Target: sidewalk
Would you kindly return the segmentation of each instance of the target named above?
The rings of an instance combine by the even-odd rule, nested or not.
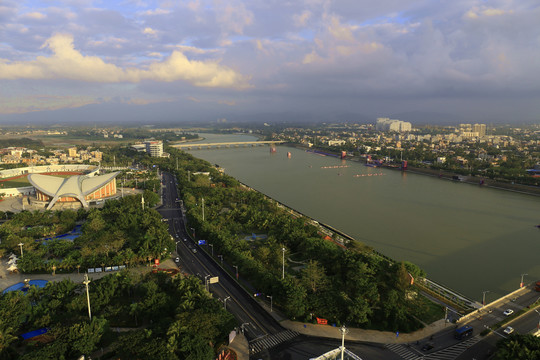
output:
[[[366,342],[386,344],[395,343],[408,343],[418,341],[430,336],[440,331],[445,329],[445,320],[441,319],[419,330],[412,333],[400,333],[397,336],[396,333],[373,330],[367,330],[356,328],[347,328],[348,332],[345,336],[345,340],[361,341]],[[328,325],[320,325],[308,323],[295,322],[290,320],[282,320],[281,325],[287,329],[295,331],[301,334],[312,336],[339,339],[342,337],[339,327],[335,327]],[[454,324],[446,324],[449,329]]]
[[[75,272],[69,273],[58,273],[52,276],[52,273],[32,274],[22,274],[18,273],[12,274],[7,273],[5,262],[0,263],[0,292],[13,285],[22,282],[26,279],[35,280],[60,281],[66,279],[70,279],[76,283],[82,283],[85,273],[81,267],[80,273]],[[119,273],[119,271],[113,271],[109,272],[93,273],[89,274],[89,280],[96,280],[111,274]],[[148,266],[138,266],[129,268],[129,272],[144,273],[150,272],[152,268]],[[176,268],[176,265],[172,259],[168,259],[161,263],[160,268]]]
[[[366,342],[386,344],[393,343],[407,343],[419,341],[447,328],[455,327],[455,324],[445,323],[443,318],[423,328],[412,333],[400,333],[398,337],[394,332],[386,332],[375,330],[368,330],[356,328],[347,328],[348,332],[345,337],[346,340],[361,341]],[[305,323],[288,320],[284,315],[274,309],[270,313],[270,306],[264,301],[258,301],[261,306],[277,321],[285,328],[289,330],[295,331],[301,334],[310,336],[340,339],[342,336],[339,327],[335,327],[330,325],[321,325],[309,323]]]

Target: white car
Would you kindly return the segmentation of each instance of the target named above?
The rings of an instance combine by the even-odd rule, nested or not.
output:
[[[176,261],[177,263],[180,261],[179,257],[176,257],[175,259],[175,263]]]
[[[511,316],[509,315],[513,314],[514,311],[512,309],[508,309],[506,310],[502,313],[506,316]]]
[[[508,335],[514,332],[514,329],[512,327],[508,326],[509,327],[505,328],[503,332],[506,334],[508,334]]]

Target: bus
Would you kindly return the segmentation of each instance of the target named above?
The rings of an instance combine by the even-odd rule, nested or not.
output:
[[[473,328],[470,325],[466,325],[456,329],[454,333],[454,337],[459,340],[472,336],[473,332]]]

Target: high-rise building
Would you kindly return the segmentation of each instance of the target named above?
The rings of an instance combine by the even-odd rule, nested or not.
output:
[[[473,128],[473,132],[477,132],[479,137],[482,137],[486,135],[486,125],[484,124],[474,124]]]
[[[377,118],[376,126],[376,130],[381,131],[385,131],[406,132],[411,131],[412,127],[411,123],[389,118]]]
[[[75,147],[73,147],[68,149],[68,153],[69,157],[73,158],[76,157],[77,157],[77,148]]]
[[[162,141],[145,141],[146,148],[146,152],[151,155],[149,156],[156,157],[162,157],[163,153],[163,145]]]

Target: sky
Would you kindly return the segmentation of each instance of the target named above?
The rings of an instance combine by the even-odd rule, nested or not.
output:
[[[29,122],[143,122],[228,121],[323,121],[374,122],[376,117],[391,117],[414,122],[540,122],[540,2],[533,0],[193,0],[0,0],[0,123]]]

